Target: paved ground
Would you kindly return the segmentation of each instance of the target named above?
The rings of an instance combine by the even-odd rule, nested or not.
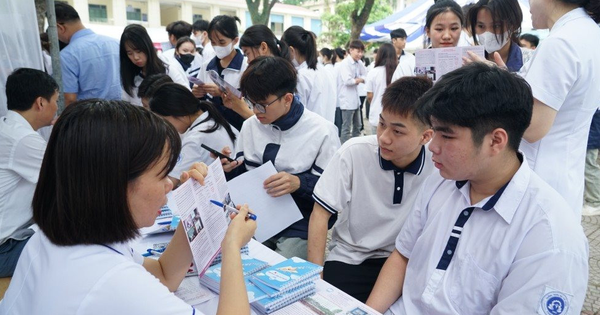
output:
[[[595,314],[600,314],[600,216],[584,216],[582,219],[582,224],[585,233],[589,241],[589,279],[586,297],[582,314],[588,315]]]

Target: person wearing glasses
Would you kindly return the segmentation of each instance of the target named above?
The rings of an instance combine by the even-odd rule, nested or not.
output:
[[[335,125],[317,114],[306,109],[294,94],[297,83],[297,73],[291,62],[281,57],[262,56],[254,59],[241,77],[240,87],[246,101],[253,110],[255,115],[247,119],[242,126],[236,145],[236,160],[230,163],[225,159],[220,159],[229,180],[245,171],[251,170],[271,161],[278,173],[265,180],[264,187],[270,196],[276,197],[290,193],[304,217],[266,242],[264,244],[287,258],[295,256],[307,259],[308,222],[314,205],[312,195],[315,184],[332,157],[340,146],[340,142]],[[232,150],[226,146],[221,152],[229,156]]]

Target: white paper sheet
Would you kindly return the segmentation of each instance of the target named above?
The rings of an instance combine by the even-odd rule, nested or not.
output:
[[[299,220],[303,218],[301,213],[290,194],[274,198],[270,196],[263,187],[263,183],[268,177],[278,173],[270,161],[257,168],[247,172],[229,181],[228,185],[231,197],[236,205],[247,203],[252,211],[257,215],[257,229],[255,235],[256,240],[262,243]]]
[[[200,285],[198,277],[186,277],[182,282],[179,287],[174,293],[178,297],[190,305],[194,305],[202,303],[217,297],[213,292],[203,286]]]

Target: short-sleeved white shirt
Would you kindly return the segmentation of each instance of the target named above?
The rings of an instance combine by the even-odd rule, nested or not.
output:
[[[370,104],[369,117],[369,121],[370,125],[376,127],[379,121],[379,116],[382,110],[382,98],[384,93],[387,86],[386,77],[386,70],[385,66],[378,66],[373,69],[368,73],[366,81],[366,86],[367,92],[373,93],[373,97]]]
[[[396,250],[409,259],[404,282],[402,297],[392,305],[388,313],[397,314],[534,314],[546,314],[543,309],[560,305],[564,313],[555,312],[551,314],[579,314],[586,294],[588,274],[588,246],[579,219],[572,215],[564,199],[529,168],[525,159],[516,173],[506,186],[495,194],[472,206],[470,202],[470,183],[445,180],[437,172],[429,177],[419,194],[413,211],[406,222],[396,241]],[[459,242],[453,251],[450,245],[453,241]],[[476,207],[467,217],[468,207]],[[461,228],[458,220],[467,220]]]
[[[340,213],[334,226],[328,261],[339,261],[349,264],[359,264],[368,259],[388,257],[393,250],[395,239],[411,210],[421,187],[425,180],[434,170],[429,151],[423,146],[419,156],[403,170],[396,167],[389,161],[382,159],[379,153],[377,137],[374,135],[350,139],[337,151],[317,183],[313,192],[313,198],[325,209],[333,214]]]
[[[182,148],[176,165],[169,175],[178,179],[182,172],[190,169],[191,165],[196,162],[203,162],[208,165],[215,160],[210,156],[210,152],[200,146],[203,144],[220,152],[223,147],[228,146],[235,153],[235,145],[229,136],[225,128],[221,126],[216,130],[210,133],[202,132],[213,128],[215,121],[211,118],[204,122],[209,116],[208,112],[204,112],[194,121],[190,127],[182,136]],[[237,137],[239,134],[235,128],[231,128]]]
[[[25,118],[15,111],[9,110],[5,116],[0,118],[0,244],[2,244],[17,231],[31,224],[32,216],[31,204],[46,147],[46,141],[36,132]]]
[[[392,77],[392,82],[402,77],[407,76],[414,76],[415,72],[416,60],[413,54],[403,51],[403,52],[399,60],[399,63]]]
[[[50,242],[41,230],[29,240],[21,255],[9,287],[0,306],[1,314],[114,314],[182,314],[191,315],[200,313],[172,293],[142,266],[143,258],[127,244],[58,246]]]
[[[530,85],[535,98],[557,111],[554,122],[547,135],[533,144],[522,139],[520,148],[527,157],[531,167],[538,175],[554,188],[565,198],[578,218],[581,212],[583,200],[585,159],[588,134],[592,117],[600,103],[600,41],[591,39],[600,39],[600,29],[581,7],[571,11],[560,18],[554,25],[549,35],[535,51],[531,61],[523,68],[524,77]]]
[[[303,62],[296,69],[298,73],[297,95],[301,102],[305,107],[307,109],[317,114],[331,122],[334,122],[335,115],[336,95],[337,94],[328,92],[336,89],[335,83],[330,80],[328,75],[322,67],[318,68],[316,70],[308,68],[307,63]]]

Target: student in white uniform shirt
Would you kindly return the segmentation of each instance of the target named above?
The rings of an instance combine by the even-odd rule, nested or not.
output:
[[[120,63],[121,83],[123,88],[122,99],[135,105],[142,106],[141,100],[137,95],[137,90],[144,78],[153,74],[162,73],[166,73],[172,78],[174,82],[180,84],[189,88],[189,82],[186,77],[185,73],[176,60],[169,62],[168,60],[159,58],[148,34],[146,30],[143,26],[136,24],[130,24],[124,30],[120,42]]]
[[[318,55],[315,38],[312,33],[299,26],[292,26],[285,31],[280,40],[288,45],[290,58],[298,73],[297,95],[303,105],[309,110],[334,123],[335,113],[336,95],[328,92],[335,89],[336,85],[330,81],[322,69],[317,69],[317,63]]]
[[[223,93],[219,88],[210,78],[209,71],[215,71],[225,81],[237,89],[239,89],[239,81],[247,66],[247,63],[241,51],[235,48],[239,41],[239,31],[236,23],[240,21],[239,18],[225,15],[218,15],[210,23],[208,29],[208,34],[216,55],[213,59],[205,61],[197,76],[205,84],[194,85],[192,91],[196,97],[205,99],[211,101],[231,125],[239,131],[246,117],[225,106],[222,99]]]
[[[226,146],[235,149],[235,141],[238,134],[214,107],[210,102],[198,100],[190,91],[174,83],[166,83],[157,88],[152,97],[149,104],[150,110],[167,120],[176,128],[182,139],[182,148],[176,165],[169,175],[175,186],[179,184],[178,175],[188,169],[196,162],[212,163],[215,159],[210,156],[210,152],[200,146],[203,144],[218,150]]]
[[[385,43],[378,49],[378,58],[375,62],[376,67],[367,74],[366,84],[367,94],[367,98],[370,104],[369,109],[369,121],[371,129],[371,134],[376,134],[380,115],[382,108],[382,98],[387,87],[393,82],[392,77],[396,68],[398,63],[394,47],[390,44]]]
[[[398,61],[398,65],[392,77],[392,82],[402,77],[407,76],[415,76],[415,71],[416,61],[414,55],[404,50],[406,45],[407,35],[406,31],[402,28],[398,28],[390,32],[390,36],[397,55]]]
[[[186,36],[179,39],[175,47],[175,53],[174,57],[185,73],[187,77],[191,76],[196,77],[201,66],[201,64],[197,65],[194,65],[196,58],[200,56],[196,51],[195,46],[195,42],[189,37]],[[189,83],[191,89],[194,83]]]
[[[40,229],[30,240],[24,250],[8,289],[0,306],[0,314],[200,314],[171,292],[178,288],[192,261],[192,255],[183,227],[179,226],[167,248],[158,260],[145,258],[133,251],[129,243],[139,236],[139,228],[152,226],[173,185],[167,174],[175,165],[181,145],[179,136],[172,126],[146,109],[122,102],[91,99],[69,106],[58,119],[48,144],[33,202],[33,216]],[[256,223],[245,218],[248,209],[240,206],[240,214],[233,218],[221,246],[223,257],[221,292],[217,314],[251,314],[243,278],[240,249],[254,234]],[[183,181],[192,176],[202,184],[207,171],[206,164],[196,163],[191,170],[180,175]]]
[[[360,128],[362,124],[360,120],[359,110],[360,100],[357,88],[358,84],[363,83],[366,77],[366,69],[360,60],[364,53],[364,44],[359,40],[352,40],[349,46],[348,55],[340,64],[338,72],[338,98],[342,117],[341,142],[343,143],[349,139],[360,135]]]
[[[8,111],[6,116],[0,118],[0,277],[10,277],[13,273],[21,252],[23,248],[33,233],[30,227],[32,223],[31,201],[33,196],[46,146],[46,142],[36,131],[42,127],[50,125],[57,111],[58,86],[54,79],[46,73],[35,69],[23,68],[16,70],[7,77],[6,90]]]
[[[209,22],[205,20],[196,20],[192,26],[193,38],[196,44],[196,48],[202,48],[201,53],[203,60],[201,64],[205,62],[214,58],[215,54],[214,49],[213,49],[209,38],[208,33]]]
[[[335,100],[336,107],[337,109],[337,76],[335,68],[332,59],[334,58],[334,54],[333,50],[326,48],[322,48],[319,52],[323,65],[322,70],[320,69],[318,70],[324,72],[327,77],[327,80],[333,85],[333,89],[326,92],[333,95]],[[335,111],[334,114],[334,118],[333,122],[335,123]]]
[[[423,103],[418,114],[429,120],[435,132],[429,146],[434,164],[440,170],[428,178],[418,196],[412,211],[396,240],[396,248],[382,269],[367,304],[386,314],[531,314],[579,314],[582,308],[588,280],[588,246],[579,219],[573,216],[566,201],[530,169],[526,158],[518,150],[521,137],[531,120],[533,100],[530,88],[523,79],[497,67],[475,62],[447,74],[420,99]]]
[[[340,100],[339,95],[341,92],[342,87],[339,80],[339,72],[340,66],[345,57],[346,53],[342,48],[339,47],[332,50],[333,52],[332,63],[334,67],[334,70],[336,77],[334,82],[336,83],[336,95],[338,96],[336,102],[336,110],[335,114],[334,123],[338,129],[338,136],[342,137],[341,136],[342,122],[342,115],[340,105]]]
[[[255,112],[254,116],[245,121],[236,145],[236,161],[231,163],[224,159],[220,159],[229,179],[246,171],[251,170],[271,161],[278,173],[265,180],[264,187],[268,194],[273,197],[290,194],[304,217],[266,242],[267,246],[286,257],[296,256],[306,259],[307,253],[308,221],[314,205],[312,195],[314,187],[319,177],[340,145],[335,126],[320,116],[304,108],[294,93],[297,82],[297,74],[292,64],[286,59],[279,57],[258,57],[251,63],[241,79],[241,87],[246,99]],[[221,151],[228,156],[232,152],[228,147]]]
[[[428,176],[435,170],[431,161],[431,155],[425,147],[434,132],[415,116],[415,101],[433,85],[428,78],[409,77],[395,82],[386,90],[384,97],[384,110],[380,114],[382,118],[375,135],[351,139],[345,143],[332,159],[317,183],[313,195],[315,202],[309,225],[308,261],[324,266],[323,279],[363,302],[368,298],[382,266],[394,248],[394,240],[412,209],[418,192]],[[326,260],[324,256],[327,236],[327,223],[330,217],[339,213],[339,218],[333,228],[330,246],[330,252]]]
[[[182,62],[178,57],[179,44],[177,43],[183,38],[188,38],[192,35],[193,29],[192,25],[187,22],[181,20],[170,23],[166,28],[169,40],[173,48],[164,51],[160,56],[166,59],[169,64],[176,64],[176,61]],[[203,63],[203,59],[201,55],[197,53],[195,47],[196,43],[192,41],[194,48],[193,58],[185,57],[186,60],[190,58],[190,66],[183,69],[186,75],[191,75],[196,76],[198,71]]]

